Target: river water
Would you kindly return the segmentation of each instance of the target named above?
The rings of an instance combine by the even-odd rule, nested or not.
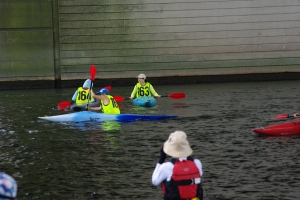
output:
[[[194,152],[192,156],[202,160],[204,174],[202,179],[205,199],[214,200],[253,199],[294,200],[300,198],[300,140],[300,136],[271,137],[259,136],[252,132],[252,128],[264,126],[291,120],[272,121],[271,118],[282,113],[292,113],[300,111],[300,96],[299,89],[300,81],[280,81],[276,82],[216,83],[166,86],[158,85],[154,87],[158,93],[164,95],[177,92],[186,92],[186,98],[178,100],[166,97],[158,99],[158,105],[152,108],[142,108],[136,107],[126,100],[120,103],[121,113],[132,113],[158,115],[178,115],[178,118],[156,121],[139,121],[127,123],[109,122],[100,124],[66,123],[57,123],[39,120],[38,116],[63,114],[67,112],[57,110],[57,102],[70,101],[75,89],[23,90],[1,91],[0,110],[0,170],[12,175],[19,184],[18,199],[68,199],[72,200],[87,199],[162,199],[161,188],[152,185],[151,176],[159,156],[159,149],[172,131],[181,130],[186,132]],[[110,94],[128,97],[134,87],[115,87]]]

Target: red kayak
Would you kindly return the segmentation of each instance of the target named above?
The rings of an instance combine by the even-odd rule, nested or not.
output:
[[[265,127],[257,128],[252,129],[252,131],[258,134],[267,135],[293,135],[300,134],[300,121],[293,121],[295,122],[290,122],[278,124],[270,126]]]

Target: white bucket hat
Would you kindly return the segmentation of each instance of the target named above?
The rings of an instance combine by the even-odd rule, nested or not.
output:
[[[193,152],[193,151],[190,146],[188,141],[187,140],[187,136],[185,132],[181,131],[176,131],[173,133],[171,133],[168,139],[164,144],[164,148],[163,149],[166,154],[175,158],[184,158],[190,156]]]
[[[93,82],[92,85],[91,85],[91,81],[92,80],[88,79],[84,82],[83,87],[84,88],[89,88],[91,87],[89,86],[93,86]]]
[[[146,79],[146,75],[144,74],[140,74],[136,77],[138,78],[141,78]]]

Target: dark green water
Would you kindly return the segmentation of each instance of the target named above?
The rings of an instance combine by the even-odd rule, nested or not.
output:
[[[138,108],[125,101],[120,105],[122,113],[131,113],[161,115],[178,115],[178,118],[158,121],[139,121],[127,123],[108,122],[101,124],[77,124],[57,123],[38,120],[38,116],[64,114],[56,109],[57,103],[63,101],[70,101],[75,89],[45,90],[25,90],[1,91],[0,110],[0,169],[15,177],[19,185],[18,199],[68,199],[72,200],[87,199],[162,199],[161,189],[151,185],[151,176],[157,161],[161,145],[174,130],[182,130],[186,132],[194,152],[193,156],[201,160],[204,172],[203,181],[204,197],[211,200],[256,199],[290,200],[299,199],[300,177],[300,137],[261,137],[250,131],[254,128],[291,120],[272,121],[271,118],[282,113],[300,112],[300,96],[299,89],[300,81],[284,81],[280,82],[225,83],[171,86],[155,86],[156,91],[161,95],[184,91],[187,98],[179,100],[168,98],[160,98],[155,108]],[[113,87],[111,94],[128,97],[134,87]]]

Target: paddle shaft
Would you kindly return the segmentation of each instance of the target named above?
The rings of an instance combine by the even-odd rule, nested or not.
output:
[[[273,120],[278,119],[291,118],[300,117],[300,114],[298,113],[294,113],[296,114],[283,114],[276,116],[273,118],[272,117]]]
[[[91,93],[92,84],[95,78],[96,74],[96,67],[93,65],[91,65],[90,70],[90,75],[91,81],[89,91],[88,98],[88,102],[86,110],[88,110],[89,103],[90,99]]]
[[[161,95],[161,97],[167,97],[175,99],[178,99],[185,98],[185,93],[181,92],[182,93],[174,93],[167,95]],[[121,96],[114,96],[114,99],[118,102],[125,100],[131,99],[129,98],[125,98]],[[156,96],[155,98],[157,98]]]

